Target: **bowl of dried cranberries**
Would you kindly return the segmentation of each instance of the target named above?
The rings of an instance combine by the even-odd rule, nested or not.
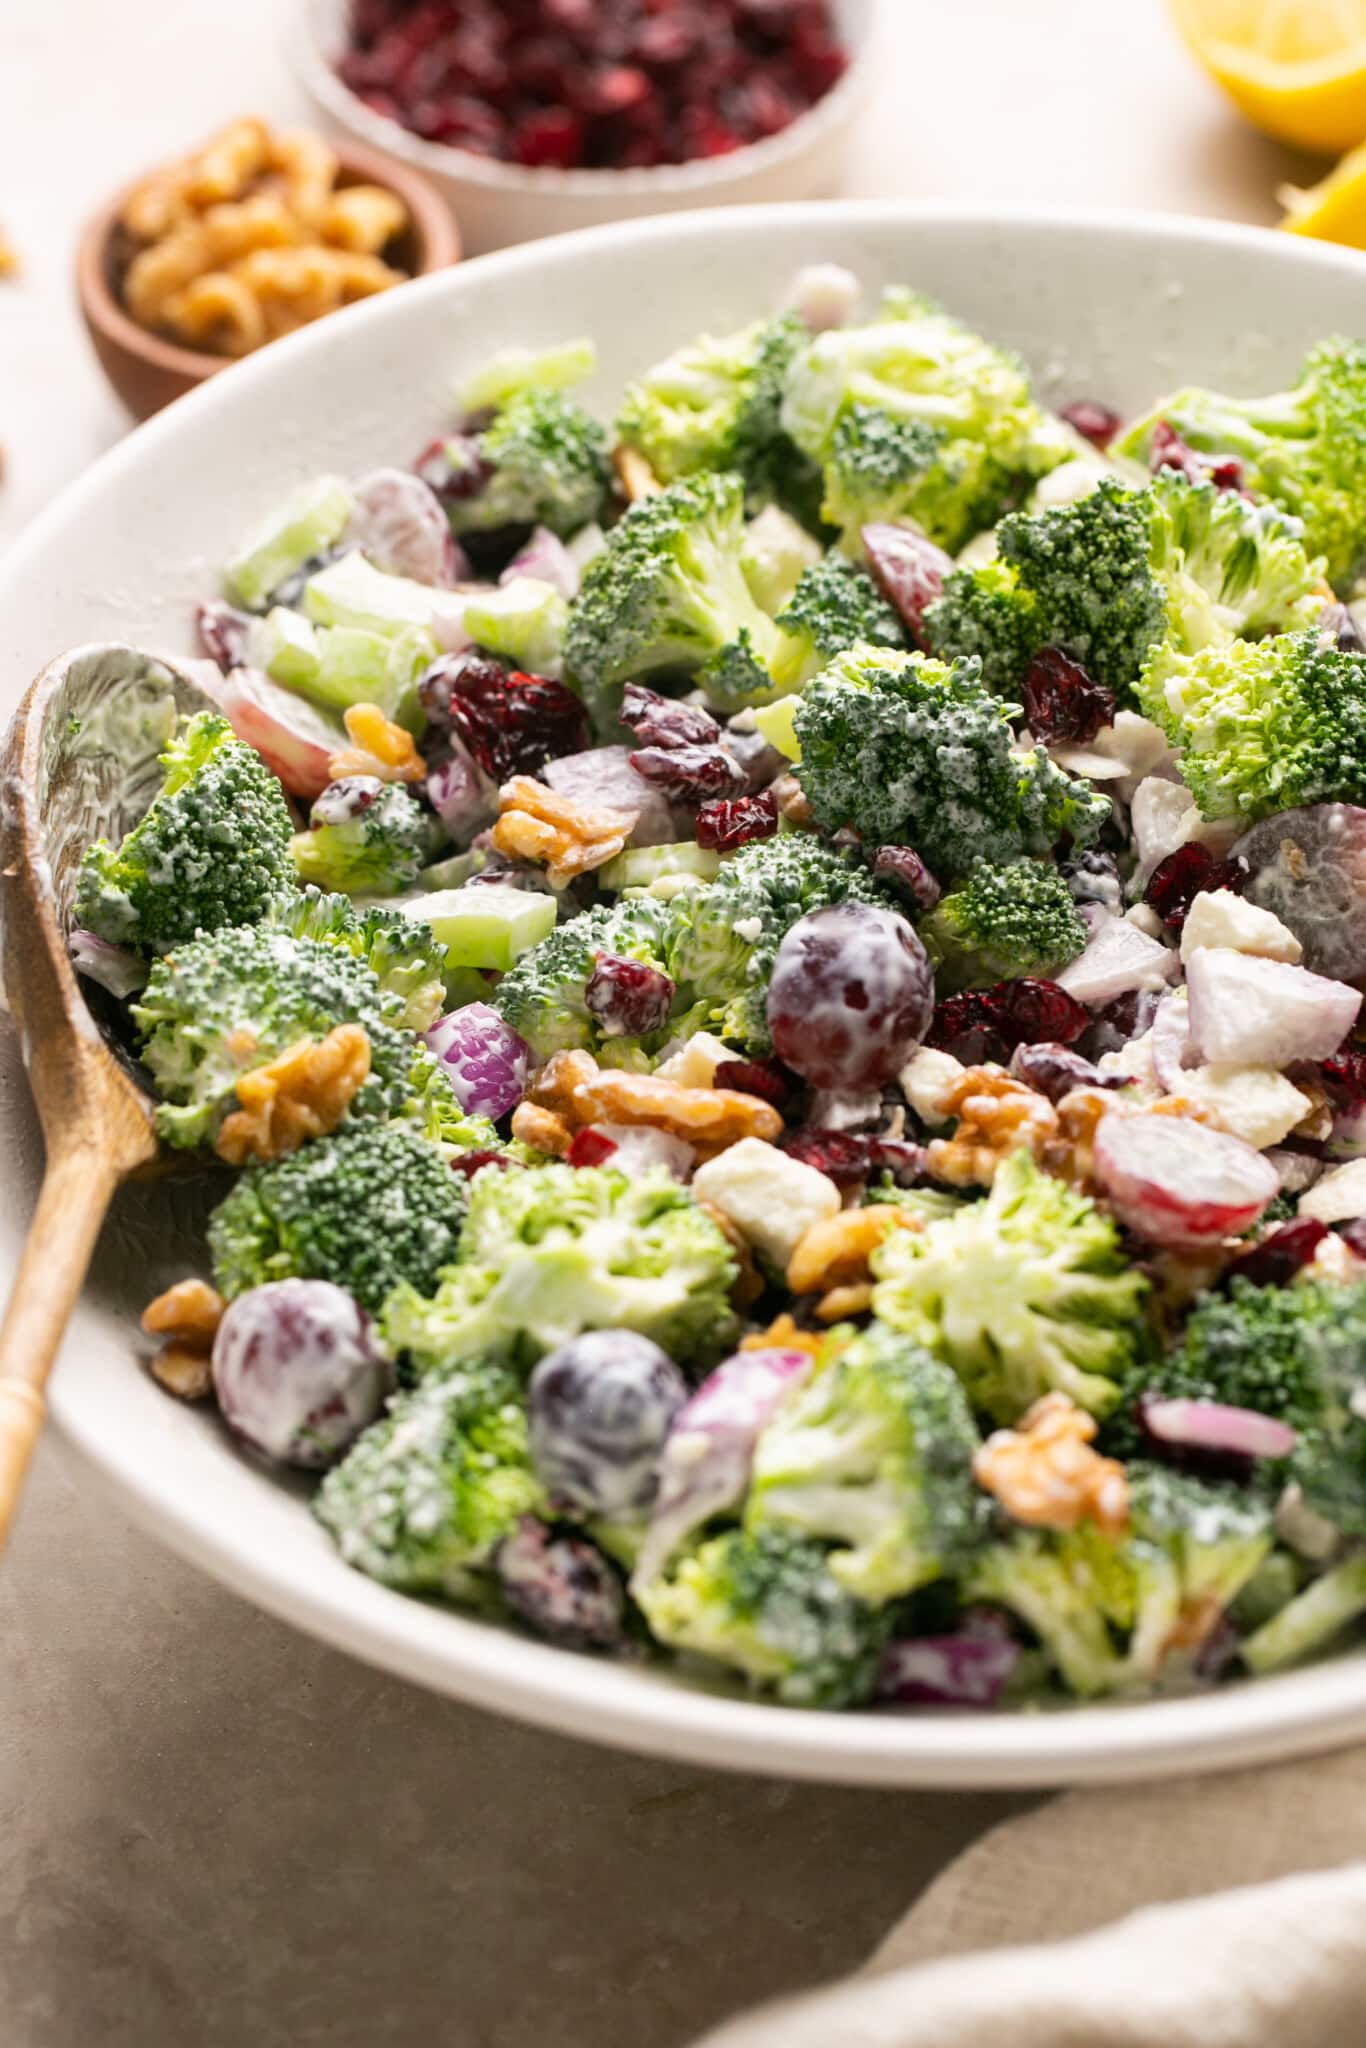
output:
[[[720,204],[819,197],[836,189],[847,144],[872,83],[878,0],[300,0],[292,32],[296,69],[320,113],[336,130],[406,159],[440,184],[458,211],[468,249],[477,251],[625,217]]]

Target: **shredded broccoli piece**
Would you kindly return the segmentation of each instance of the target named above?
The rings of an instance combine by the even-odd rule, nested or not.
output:
[[[516,391],[501,407],[492,425],[476,438],[477,458],[481,480],[478,488],[466,496],[447,498],[447,514],[457,536],[490,533],[507,527],[545,526],[564,539],[600,517],[606,505],[611,476],[607,437],[600,425],[577,400],[556,389],[529,387]]]
[[[774,672],[787,689],[799,689],[836,656],[862,643],[905,650],[908,638],[899,615],[884,599],[870,575],[837,554],[804,571],[778,621],[788,640]]]
[[[1113,1219],[1085,1197],[1040,1170],[1023,1150],[1001,1164],[988,1198],[918,1232],[894,1230],[873,1255],[875,1315],[927,1344],[957,1370],[975,1407],[1002,1423],[1015,1423],[1043,1394],[1057,1390],[1100,1417],[1115,1408],[1142,1339],[1141,1315],[1149,1281],[1127,1260]]]
[[[715,881],[674,898],[666,967],[678,986],[680,1002],[690,1003],[685,1022],[693,1028],[712,1031],[754,1053],[765,1053],[772,1045],[767,1015],[767,991],[778,947],[790,926],[810,911],[850,899],[889,908],[892,900],[853,857],[830,849],[808,834],[784,834],[746,846],[724,863]]]
[[[738,1671],[755,1687],[770,1689],[786,1704],[830,1708],[860,1705],[871,1697],[886,1632],[886,1621],[847,1591],[831,1573],[822,1548],[778,1529],[733,1530],[709,1539],[677,1561],[665,1575],[637,1588],[637,1597],[655,1638],[672,1648],[702,1656]]]
[[[236,739],[226,719],[207,711],[182,722],[160,761],[165,780],[144,816],[115,849],[101,839],[86,849],[77,880],[72,922],[111,943],[162,951],[203,931],[252,922],[261,916],[272,896],[289,884],[291,822],[280,784],[253,748]]]
[[[752,1532],[775,1526],[838,1544],[826,1562],[838,1583],[871,1605],[880,1606],[957,1569],[980,1535],[984,1497],[973,1484],[972,1461],[980,1442],[961,1385],[951,1370],[915,1340],[875,1325],[849,1345],[767,1425],[756,1446],[744,1523]]]
[[[344,893],[326,894],[312,885],[272,903],[263,920],[264,927],[283,931],[292,936],[338,945],[370,965],[385,995],[399,999],[391,1021],[405,1029],[421,1033],[430,1027],[441,1013],[445,999],[445,950],[427,925],[386,907],[375,906],[361,912]]]
[[[466,1204],[466,1182],[451,1170],[445,1155],[408,1122],[344,1124],[337,1132],[270,1163],[248,1168],[213,1214],[208,1232],[216,1286],[229,1299],[263,1283],[290,1277],[326,1279],[348,1290],[374,1314],[401,1283],[428,1292],[455,1254]]]
[[[1196,484],[1165,470],[1144,494],[1149,508],[1150,568],[1165,594],[1167,621],[1163,638],[1179,652],[1191,652],[1235,638],[1257,639],[1314,625],[1323,608],[1323,564],[1306,553],[1301,525],[1271,505],[1253,503],[1238,493],[1218,490],[1213,484]]]
[[[491,993],[490,1002],[531,1048],[538,1063],[560,1050],[598,1048],[602,1042],[601,1024],[588,1011],[584,994],[599,951],[620,955],[663,969],[670,918],[666,906],[653,897],[639,896],[596,907],[560,925],[520,957]]]
[[[1232,1487],[1221,1487],[1153,1465],[1129,1468],[1130,1525],[1121,1537],[1109,1538],[1087,1522],[1069,1534],[1015,1533],[970,1560],[960,1588],[963,1599],[996,1602],[1020,1616],[1039,1637],[1066,1686],[1083,1697],[1150,1687],[1166,1674],[1185,1679],[1189,1666],[1177,1653],[1182,1637],[1197,1645],[1260,1567],[1272,1549],[1273,1537],[1267,1504]]]
[[[566,672],[594,707],[600,723],[612,723],[624,682],[662,672],[692,677],[739,644],[765,670],[781,646],[779,631],[754,601],[743,573],[744,483],[736,472],[688,478],[635,503],[588,566],[578,598],[571,609],[565,648]]]
[[[1044,856],[1067,834],[1077,846],[1092,841],[1110,816],[1110,801],[1056,766],[1040,746],[1027,755],[1016,752],[1009,718],[1020,710],[989,695],[973,659],[947,664],[921,656],[860,648],[840,657],[811,685],[793,717],[803,756],[795,770],[819,826],[830,832],[852,823],[869,845],[912,844],[936,875],[947,882],[967,874],[980,859],[1000,867],[1022,855]]]
[[[384,993],[367,962],[335,944],[300,938],[264,925],[202,935],[156,962],[132,1013],[142,1057],[163,1100],[156,1116],[159,1136],[173,1147],[192,1147],[210,1142],[234,1101],[236,1083],[245,1070],[267,1064],[305,1036],[320,1040],[340,1024],[360,1024],[371,1041],[371,1074],[350,1105],[351,1118],[399,1114],[409,1095],[413,1046],[396,1027],[400,1003]]]
[[[508,1370],[481,1361],[462,1365],[396,1397],[387,1415],[367,1429],[343,1460],[326,1475],[314,1501],[314,1513],[332,1535],[345,1561],[380,1582],[406,1591],[466,1599],[478,1591],[477,1575],[524,1514],[542,1512],[545,1497],[530,1464],[527,1420],[517,1380]]]
[[[628,389],[616,426],[620,440],[641,452],[660,481],[670,483],[702,471],[727,470],[741,472],[752,492],[763,481],[767,459],[779,435],[784,376],[808,332],[799,318],[790,314],[759,322],[721,340],[704,335],[656,365]]]
[[[1366,796],[1366,659],[1328,645],[1311,629],[1256,642],[1237,641],[1184,656],[1159,647],[1150,661],[1139,688],[1140,709],[1165,729],[1180,751],[1182,774],[1204,817],[1255,819],[1293,808],[1336,800],[1359,802]]]
[[[435,852],[436,833],[433,821],[405,786],[365,776],[352,776],[330,785],[312,805],[309,831],[295,835],[291,843],[297,878],[325,890],[368,896],[393,896],[412,886]]]
[[[940,993],[1026,976],[1050,977],[1086,949],[1088,929],[1072,897],[1066,877],[1051,864],[1023,859],[1001,869],[979,862],[955,892],[943,898],[919,928],[934,967]]]
[[[1075,504],[1052,509],[1032,517],[1015,515],[1002,522],[998,538],[1001,559],[1015,570],[1019,582],[1032,596],[1040,643],[1056,644],[1079,660],[1097,681],[1118,691],[1132,685],[1150,646],[1162,635],[1166,619],[1165,594],[1150,568],[1150,509],[1147,494],[1130,492],[1113,479],[1103,479],[1095,491]]]
[[[1130,426],[1116,443],[1114,452],[1148,461],[1155,428],[1165,421],[1196,451],[1239,458],[1244,467],[1243,480],[1252,491],[1271,499],[1303,522],[1307,548],[1326,557],[1328,574],[1336,587],[1348,586],[1366,547],[1366,346],[1353,340],[1329,339],[1312,348],[1292,389],[1269,397],[1241,399],[1194,387],[1177,392]]]
[[[458,1255],[435,1287],[416,1280],[395,1290],[384,1310],[384,1334],[422,1373],[473,1357],[507,1358],[525,1366],[586,1330],[624,1328],[650,1336],[681,1364],[715,1356],[736,1331],[728,1294],[737,1268],[722,1232],[664,1168],[631,1178],[610,1169],[574,1169],[559,1163],[503,1173],[491,1169],[474,1177]]]
[[[795,360],[788,374],[781,424],[802,451],[826,470],[826,514],[851,531],[868,518],[911,517],[938,543],[953,552],[988,525],[1035,480],[1073,453],[1066,433],[1033,400],[1026,372],[1017,358],[983,340],[923,296],[889,292],[877,318],[869,324],[834,329],[814,337]]]

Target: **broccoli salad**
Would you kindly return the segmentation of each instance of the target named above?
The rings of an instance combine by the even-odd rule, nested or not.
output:
[[[593,346],[506,350],[465,384],[447,426],[407,467],[310,480],[244,539],[199,618],[209,708],[179,722],[154,802],[119,844],[89,847],[75,894],[71,952],[148,1077],[163,1143],[224,1163],[201,1268],[147,1306],[156,1378],[180,1396],[210,1398],[251,1455],[318,1473],[317,1521],[357,1571],[583,1651],[668,1660],[794,1706],[970,1709],[1171,1691],[1280,1670],[1344,1642],[1366,1614],[1366,831],[1366,345],[1319,341],[1289,390],[1258,400],[1184,389],[1129,425],[1090,395],[1049,411],[1018,358],[911,289],[872,298],[831,265],[797,279],[786,309],[641,370],[608,426],[583,404]]]

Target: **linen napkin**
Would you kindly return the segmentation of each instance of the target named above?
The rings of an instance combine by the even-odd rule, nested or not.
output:
[[[1003,1825],[956,1860],[893,1930],[862,1975],[830,1990],[772,2007],[723,2027],[698,2048],[1363,2048],[1366,2043],[1366,1750],[1202,1780],[1069,1794]]]

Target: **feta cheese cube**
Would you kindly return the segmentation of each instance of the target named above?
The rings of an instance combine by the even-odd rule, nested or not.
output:
[[[695,1033],[654,1070],[662,1077],[677,1082],[680,1086],[705,1088],[715,1085],[715,1073],[721,1064],[737,1059],[740,1055],[713,1035],[706,1033]]]
[[[1224,889],[1197,893],[1189,909],[1181,935],[1181,958],[1186,962],[1194,951],[1206,947],[1222,947],[1295,965],[1301,961],[1303,947],[1291,931],[1272,913]]]
[[[749,1137],[737,1143],[698,1169],[692,1181],[693,1193],[725,1213],[755,1249],[784,1271],[798,1242],[812,1224],[838,1212],[843,1204],[839,1189],[830,1178],[765,1141]]]
[[[966,1069],[963,1064],[946,1051],[921,1047],[901,1070],[897,1080],[913,1112],[925,1123],[932,1126],[947,1122],[952,1113],[948,1105],[952,1089]]]
[[[1348,1162],[1327,1172],[1300,1199],[1298,1214],[1330,1224],[1337,1221],[1354,1220],[1366,1214],[1366,1157]]]
[[[1275,1069],[1255,1066],[1204,1065],[1181,1075],[1180,1094],[1207,1111],[1219,1128],[1258,1150],[1280,1143],[1313,1109],[1312,1100]]]

